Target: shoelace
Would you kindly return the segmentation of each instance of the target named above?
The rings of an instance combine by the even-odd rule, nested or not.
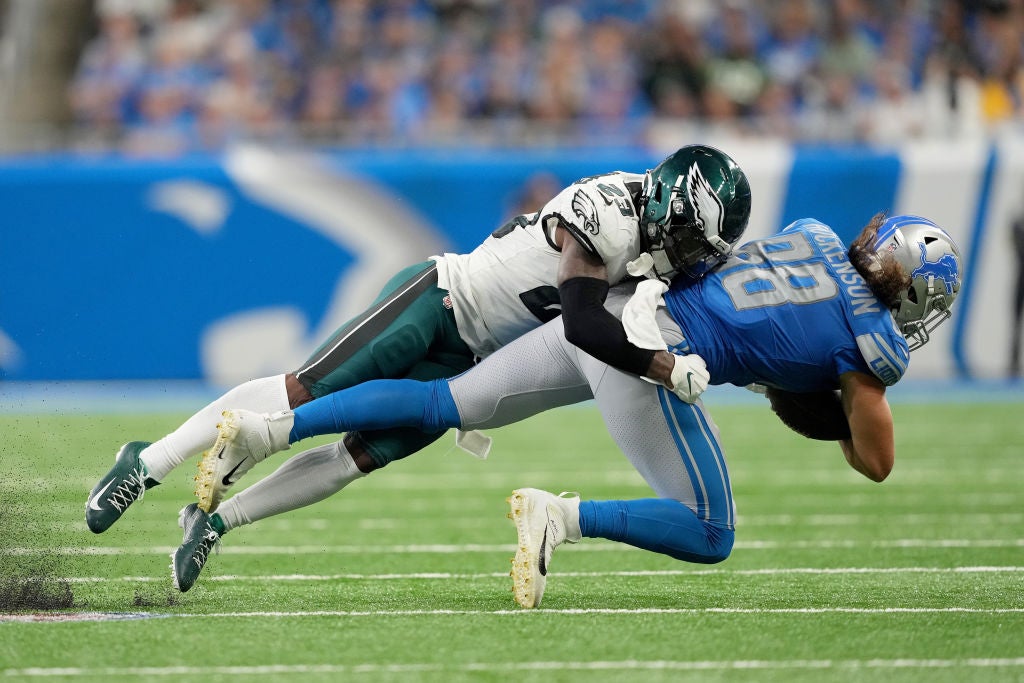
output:
[[[213,529],[208,527],[203,539],[193,552],[191,559],[200,570],[204,566],[210,550],[219,546],[219,534]]]
[[[131,504],[135,501],[143,498],[145,491],[145,485],[144,483],[145,473],[141,464],[137,468],[133,469],[129,474],[111,493],[107,499],[108,503],[115,508],[118,512],[122,512]]]

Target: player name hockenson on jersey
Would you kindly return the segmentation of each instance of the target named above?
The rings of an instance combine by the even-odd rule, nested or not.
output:
[[[850,262],[847,255],[847,249],[832,230],[826,226],[817,224],[807,226],[807,230],[814,235],[814,240],[824,256],[833,267],[843,288],[851,302],[854,316],[881,312],[880,302],[874,295],[865,281]]]

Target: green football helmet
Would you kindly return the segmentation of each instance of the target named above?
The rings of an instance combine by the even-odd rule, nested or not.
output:
[[[680,148],[645,175],[641,205],[641,238],[644,251],[650,253],[654,261],[653,270],[659,278],[670,280],[681,272],[696,280],[727,258],[747,226],[751,207],[751,191],[746,175],[733,159],[718,149],[704,145],[691,145]]]

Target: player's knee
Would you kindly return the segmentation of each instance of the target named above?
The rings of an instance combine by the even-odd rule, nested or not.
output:
[[[305,385],[302,384],[295,374],[289,373],[285,375],[285,386],[288,398],[290,408],[294,409],[313,400],[313,396]]]
[[[713,527],[715,532],[709,539],[709,554],[706,564],[715,564],[723,561],[729,557],[734,544],[735,534],[733,530],[720,527]]]
[[[702,545],[699,549],[693,550],[680,559],[703,564],[715,564],[723,561],[730,556],[735,536],[734,531],[728,528],[705,522],[704,527],[705,534]]]

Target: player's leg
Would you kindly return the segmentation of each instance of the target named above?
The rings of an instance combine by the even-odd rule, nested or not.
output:
[[[588,358],[603,377],[595,385],[595,397],[604,419],[615,441],[659,497],[629,500],[580,500],[579,495],[561,496],[535,489],[517,489],[510,498],[510,516],[517,526],[518,546],[513,562],[513,588],[516,601],[527,609],[541,604],[554,548],[564,542],[575,542],[584,537],[605,538],[691,562],[712,563],[724,560],[730,554],[734,538],[732,494],[717,429],[701,405],[686,405],[666,389],[626,375]]]
[[[292,457],[270,475],[220,504],[212,514],[193,503],[181,511],[179,523],[184,532],[183,541],[172,557],[172,573],[175,587],[185,592],[195,583],[204,567],[212,546],[229,530],[315,503],[339,492],[349,484],[365,475],[366,471],[359,468],[353,455],[366,451],[396,459],[417,452],[441,436],[444,432],[427,433],[412,429],[391,429],[363,433],[351,432],[342,441],[310,449]],[[408,377],[423,380],[453,375],[465,369],[469,361],[462,356],[443,353],[434,354],[432,359],[422,361],[412,368]],[[414,385],[422,382],[408,380]]]
[[[558,339],[563,337],[560,319],[531,332],[461,374],[462,358],[438,353],[411,369],[409,379],[372,381],[344,390],[297,408],[290,436],[291,443],[315,435],[350,431],[342,442],[305,451],[293,457],[268,477],[221,503],[212,521],[219,532],[323,500],[366,473],[367,469],[357,466],[358,453],[364,451],[371,455],[374,469],[418,451],[439,438],[448,427],[482,428],[504,425],[552,407],[574,403],[591,398],[590,387]],[[418,381],[458,374],[450,380]],[[442,405],[452,407],[446,411],[437,409]]]
[[[716,426],[700,401],[695,404],[684,403],[666,388],[609,372],[597,394],[598,406],[616,443],[659,498],[609,501],[583,501],[580,506],[580,522],[583,535],[620,541],[689,562],[714,563],[724,560],[731,552],[734,524],[733,499],[724,453]]]
[[[701,401],[688,405],[665,388],[613,369],[580,352],[579,362],[594,391],[595,399],[611,435],[622,451],[659,497],[651,500],[586,502],[583,506],[582,524],[588,534],[621,541],[687,561],[707,563],[722,561],[730,553],[733,539],[734,507],[727,467],[718,429]],[[663,338],[673,350],[684,352],[689,350],[681,331],[665,310],[660,309],[657,317]]]
[[[375,379],[404,377],[420,362],[436,357],[443,357],[445,364],[452,358],[457,365],[471,365],[474,355],[460,336],[446,291],[438,287],[436,264],[431,261],[405,269],[389,282],[372,306],[338,330],[316,350],[308,360],[292,374],[313,399]]]
[[[213,544],[231,529],[250,524],[265,518],[314,504],[338,492],[351,482],[364,475],[358,471],[343,444],[336,442],[315,447],[302,452],[289,459],[268,476],[223,502],[214,513],[208,513],[193,503],[182,510],[179,516],[179,525],[184,530],[182,543],[172,556],[172,575],[175,587],[186,592],[196,581],[204,568]]]
[[[142,451],[140,457],[150,476],[158,481],[185,460],[210,448],[218,437],[214,426],[221,420],[223,411],[235,408],[265,413],[297,407],[315,397],[370,379],[401,376],[435,344],[450,345],[468,356],[473,356],[458,337],[451,311],[445,312],[443,300],[446,293],[437,287],[436,265],[431,261],[407,267],[386,283],[379,296],[364,313],[349,321],[323,342],[302,367],[292,373],[249,382],[233,389],[202,409],[175,431]]]
[[[113,468],[100,479],[90,493],[85,512],[87,524],[94,533],[101,533],[115,523],[132,503],[142,497],[144,491],[159,484],[171,470],[189,458],[212,446],[217,436],[216,426],[222,412],[229,407],[239,407],[258,412],[273,412],[289,408],[284,375],[249,381],[232,389],[200,410],[174,431],[153,443],[134,441],[125,444],[117,454]]]
[[[353,442],[370,452],[373,470],[419,449],[449,427],[476,429],[509,424],[547,409],[592,398],[591,389],[566,350],[560,319],[556,319],[514,341],[467,371],[448,380],[415,381],[440,374],[452,375],[452,362],[438,370],[409,374],[414,379],[370,381],[317,399],[282,416],[241,414],[247,427],[228,438],[224,459],[230,464],[251,460],[258,461],[282,448],[276,444],[291,443],[314,436],[359,431]],[[433,367],[425,362],[418,369]]]
[[[636,500],[580,500],[578,496],[558,496],[535,489],[518,489],[509,500],[519,542],[513,565],[515,599],[525,608],[539,605],[544,592],[553,549],[563,542],[575,542],[584,536],[606,538],[692,562],[711,563],[726,559],[733,544],[733,498],[718,430],[701,403],[687,405],[666,389],[618,371],[567,345],[590,384],[603,419],[618,446],[659,497]],[[677,327],[665,316],[659,321],[667,341],[681,350],[684,343]]]
[[[196,488],[200,508],[209,512],[215,510],[229,489],[254,465],[274,453],[289,448],[291,443],[309,436],[349,432],[357,429],[370,430],[364,434],[353,433],[344,440],[344,457],[356,462],[359,473],[365,473],[420,450],[438,438],[447,427],[395,429],[404,425],[418,426],[417,421],[393,419],[396,409],[409,403],[400,395],[391,400],[389,393],[384,400],[367,400],[367,405],[358,407],[360,415],[368,415],[374,419],[336,420],[332,418],[347,402],[338,398],[353,394],[357,403],[363,401],[363,396],[377,394],[369,387],[396,382],[420,387],[421,381],[456,375],[473,365],[471,356],[440,344],[408,371],[406,380],[375,380],[316,399],[292,411],[264,414],[238,409],[227,411],[220,427],[218,440],[201,461]],[[306,415],[315,415],[320,428],[314,431],[303,431]]]
[[[443,436],[447,429],[456,424],[438,424],[434,427],[425,428],[411,421],[401,424],[392,421],[376,429],[364,427],[346,430],[345,444],[361,473],[369,473],[420,451]],[[427,358],[414,366],[402,381],[422,386],[435,382],[443,384],[446,379],[456,376],[474,367],[471,359],[444,349],[432,349]],[[387,413],[396,408],[396,403],[381,406],[381,412]]]
[[[114,467],[94,488],[87,503],[86,516],[90,528],[99,534],[116,521],[130,504],[185,460],[210,448],[217,442],[219,424],[225,411],[234,408],[261,413],[270,413],[295,407],[317,395],[369,379],[403,375],[431,349],[471,362],[472,354],[459,337],[453,314],[444,304],[446,292],[437,287],[436,266],[432,261],[415,265],[400,272],[384,288],[380,296],[365,313],[349,322],[332,335],[294,375],[282,375],[248,382],[233,389],[198,412],[176,430],[155,443],[131,442],[119,452]]]
[[[459,334],[453,312],[446,304],[448,294],[437,286],[436,264],[430,263],[408,269],[392,280],[379,301],[366,312],[338,331],[294,375],[313,397],[319,397],[383,377],[405,377],[418,364],[427,361],[443,366],[439,371],[451,376],[471,365],[474,356]],[[289,443],[286,438],[270,439],[271,432],[253,434],[277,426],[289,431],[290,414],[284,415],[285,421],[272,425],[242,411],[227,410],[219,426],[217,440],[201,460],[196,487],[200,508],[213,511],[226,491],[253,465]],[[244,454],[236,447],[240,442],[248,446]]]
[[[590,387],[560,340],[564,340],[561,319],[557,318],[515,340],[465,372],[450,379],[425,383],[406,380],[385,380],[370,382],[328,396],[296,409],[290,439],[294,441],[318,435],[356,430],[373,430],[399,426],[434,432],[449,428],[482,429],[510,424],[554,407],[575,403],[592,398]],[[394,459],[385,454],[377,459],[380,466]]]
[[[213,516],[213,526],[222,534],[233,528],[313,504],[339,492],[345,487],[367,473],[357,466],[353,451],[368,450],[377,457],[386,456],[393,460],[416,453],[443,435],[444,431],[428,433],[415,429],[389,429],[363,432],[350,432],[343,441],[307,450],[294,456],[265,478],[221,503]],[[423,361],[412,369],[409,376],[424,380],[455,374],[464,368],[459,365],[450,365],[433,361]],[[409,380],[410,384],[419,386],[425,383]]]

